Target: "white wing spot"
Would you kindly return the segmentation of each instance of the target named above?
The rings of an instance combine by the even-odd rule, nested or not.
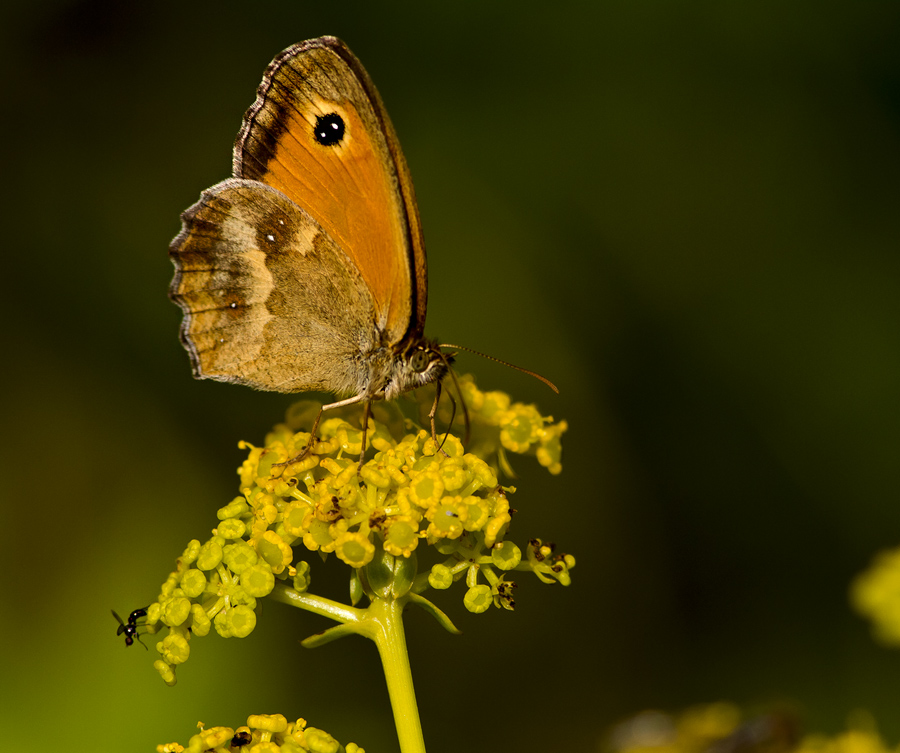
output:
[[[266,238],[269,242],[274,242],[275,240],[275,236],[272,234],[268,234],[267,233]]]

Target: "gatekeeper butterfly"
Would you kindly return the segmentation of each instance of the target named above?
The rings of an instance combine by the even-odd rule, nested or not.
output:
[[[276,57],[268,67],[233,147],[233,177],[204,191],[199,201],[182,214],[183,228],[169,248],[176,269],[169,296],[184,310],[180,337],[190,356],[194,375],[278,392],[323,391],[350,396],[322,407],[322,411],[359,402],[366,403],[365,432],[371,400],[387,399],[439,380],[447,373],[452,358],[424,334],[427,298],[426,256],[420,221],[409,170],[384,105],[368,74],[343,42],[332,36],[294,44]]]

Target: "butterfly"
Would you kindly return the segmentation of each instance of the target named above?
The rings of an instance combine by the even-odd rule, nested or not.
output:
[[[363,451],[372,401],[389,399],[435,382],[436,398],[430,413],[432,438],[437,442],[434,420],[444,376],[451,371],[453,345],[440,345],[424,335],[427,300],[427,269],[424,241],[410,173],[383,102],[366,71],[341,40],[328,36],[299,43],[280,53],[266,69],[255,100],[246,113],[233,149],[233,176],[204,191],[199,201],[182,214],[182,229],[168,248],[176,270],[168,295],[182,308],[181,341],[189,353],[194,375],[276,392],[325,391],[348,397],[322,406],[313,424],[309,446],[289,463],[304,456],[312,447],[320,419],[326,410],[364,402]],[[557,388],[538,373],[492,358],[541,380],[557,392]]]
[[[182,214],[183,227],[168,249],[176,269],[169,296],[183,309],[181,340],[189,354],[195,376],[280,392],[323,391],[349,396],[322,407],[311,434],[325,410],[361,402],[366,404],[365,431],[370,404],[443,379],[453,359],[424,334],[427,299],[427,274],[424,241],[410,174],[390,119],[370,77],[344,43],[335,37],[322,37],[290,46],[267,67],[255,101],[246,113],[233,149],[233,176],[204,191],[199,201]]]

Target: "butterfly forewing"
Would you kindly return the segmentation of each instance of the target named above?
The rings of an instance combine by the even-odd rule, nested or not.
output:
[[[378,95],[364,69],[341,41],[327,37],[293,46],[277,57],[267,70],[235,144],[234,176],[261,181],[279,190],[308,212],[352,261],[364,279],[374,301],[377,327],[386,333],[386,344],[397,345],[409,335],[420,335],[423,328],[426,298],[425,259],[419,220],[408,172],[391,124]]]

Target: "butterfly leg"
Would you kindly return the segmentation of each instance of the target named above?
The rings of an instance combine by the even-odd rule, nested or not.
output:
[[[360,458],[358,464],[357,475],[359,475],[363,466],[366,447],[366,442],[368,427],[368,422],[371,415],[371,400],[367,400],[365,403],[365,408],[362,425],[362,437]]]
[[[285,467],[289,465],[300,461],[310,454],[317,440],[316,436],[316,432],[324,411],[357,403],[364,399],[364,395],[358,395],[341,401],[322,406],[316,417],[310,432],[310,438],[305,448],[298,454],[294,457],[281,463],[273,464],[273,467]],[[363,452],[365,448],[365,427],[363,432]],[[369,401],[366,404],[368,412]]]
[[[443,443],[438,443],[435,420],[441,394],[442,385],[442,381],[436,381],[436,387],[435,400],[433,405],[428,414],[430,420],[431,432],[434,444],[438,451],[446,457],[449,457],[448,453],[443,449]],[[455,412],[455,402],[454,404],[454,414]]]

